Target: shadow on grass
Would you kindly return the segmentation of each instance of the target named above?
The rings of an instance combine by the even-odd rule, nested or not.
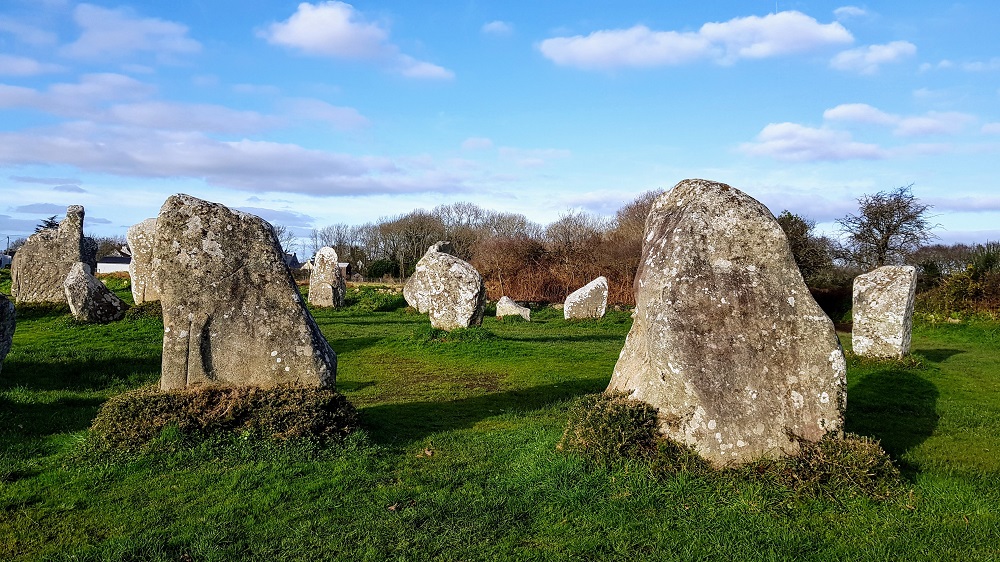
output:
[[[430,401],[373,405],[360,409],[362,422],[376,442],[387,443],[418,440],[437,432],[468,428],[487,418],[507,413],[524,413],[581,395],[603,391],[608,383],[607,377],[569,381],[449,401]]]
[[[50,391],[58,390],[81,391],[97,391],[123,385],[130,388],[152,383],[159,379],[161,367],[161,357],[127,357],[112,359],[83,359],[63,360],[56,362],[41,362],[20,360],[6,361],[0,379],[0,391],[19,387],[31,390]]]
[[[624,336],[615,334],[600,334],[569,336],[524,336],[526,335],[513,336],[505,334],[500,334],[501,339],[505,340],[523,342],[617,342],[624,343]]]
[[[383,339],[378,337],[357,337],[353,338],[346,338],[332,339],[328,338],[328,342],[333,350],[340,356],[346,354],[362,349],[373,346]]]
[[[62,397],[47,403],[26,403],[0,398],[0,422],[3,426],[0,430],[0,443],[7,442],[8,445],[26,437],[41,437],[59,433],[78,431],[89,427],[104,399],[97,397]]]
[[[898,462],[902,471],[912,476],[919,471],[919,467],[907,461],[905,455],[932,435],[937,426],[939,418],[935,407],[939,394],[934,384],[915,373],[903,368],[884,367],[875,369],[863,374],[858,382],[850,386],[848,393],[848,404],[845,420],[846,431],[878,439],[888,454]]]
[[[964,353],[964,350],[950,349],[930,349],[915,351],[913,355],[918,355],[931,362],[936,363],[940,363],[957,354]]]

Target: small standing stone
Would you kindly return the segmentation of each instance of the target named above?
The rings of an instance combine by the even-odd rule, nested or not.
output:
[[[72,267],[63,284],[66,298],[71,312],[76,319],[85,322],[104,323],[121,320],[129,306],[105,286],[102,282],[92,275],[89,265],[77,261]]]
[[[2,365],[5,358],[11,349],[12,341],[16,326],[16,313],[14,303],[9,300],[4,296],[0,294],[0,370],[2,370]]]
[[[911,339],[913,310],[916,287],[916,269],[912,266],[884,266],[856,277],[853,285],[852,336],[852,346],[855,354],[874,357],[901,358],[909,352]]]
[[[526,307],[517,304],[514,300],[507,296],[503,296],[497,303],[496,310],[496,318],[502,318],[506,316],[521,316],[525,321],[530,321],[530,309]]]
[[[405,284],[403,294],[408,304],[416,308],[422,313],[429,313],[431,325],[436,328],[446,330],[481,325],[484,313],[486,294],[482,277],[472,265],[446,252],[450,250],[450,243],[442,241],[432,245],[418,262],[414,273]]]
[[[131,280],[131,291],[136,305],[160,300],[159,294],[155,280],[155,271],[152,266],[153,247],[156,225],[156,218],[150,218],[131,226],[127,231],[126,236],[132,258],[128,268]]]
[[[272,226],[259,217],[186,195],[173,195],[167,199],[158,215],[153,255],[163,311],[164,332],[161,389],[166,390],[198,386],[251,386],[270,387],[285,384],[333,388],[336,374],[336,356],[307,310],[283,258],[283,253]]]
[[[346,281],[339,265],[339,256],[332,247],[323,247],[317,253],[311,270],[308,296],[308,300],[311,305],[318,307],[331,307],[338,308],[343,307],[346,293]]]
[[[16,252],[11,265],[12,295],[17,303],[65,303],[66,299],[63,284],[73,265],[80,261],[90,266],[92,271],[96,271],[96,259],[97,245],[95,241],[83,235],[84,207],[75,205],[67,208],[66,218],[55,229],[45,229],[30,236],[22,247]]]
[[[608,283],[605,276],[601,276],[568,295],[564,303],[563,311],[565,319],[602,318],[606,312],[608,293]]]

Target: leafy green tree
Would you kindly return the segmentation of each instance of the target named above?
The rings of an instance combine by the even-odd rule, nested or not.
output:
[[[831,244],[827,238],[814,235],[813,230],[815,225],[814,221],[809,220],[785,210],[775,218],[786,234],[791,251],[804,279],[808,285],[815,286],[814,282],[820,274],[832,267]]]

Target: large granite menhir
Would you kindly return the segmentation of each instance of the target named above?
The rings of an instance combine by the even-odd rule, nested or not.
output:
[[[852,351],[859,355],[888,358],[901,358],[909,352],[911,339],[913,310],[916,287],[916,269],[912,266],[884,266],[856,277],[853,284],[852,335]]]
[[[334,387],[336,371],[336,356],[311,317],[282,258],[282,252],[272,227],[259,217],[231,210],[224,206],[181,194],[168,197],[157,218],[152,264],[157,273],[164,325],[161,389],[168,390],[202,385],[271,387],[283,384]]]
[[[12,295],[17,303],[67,303],[63,283],[75,263],[82,262],[90,266],[91,271],[96,271],[96,261],[97,243],[92,239],[83,235],[84,207],[75,205],[67,208],[66,217],[56,228],[43,230],[34,234],[17,250],[11,265]]]
[[[311,270],[308,295],[308,300],[311,305],[319,307],[331,307],[336,308],[343,307],[346,294],[346,281],[339,265],[339,256],[332,247],[324,247],[319,249],[315,257],[313,266]]]
[[[0,371],[2,371],[2,365],[4,360],[11,349],[13,337],[16,326],[16,315],[14,303],[9,300],[0,293]]]
[[[109,289],[99,280],[92,275],[89,265],[78,261],[71,269],[64,282],[64,292],[72,314],[76,319],[84,322],[105,323],[120,320],[126,313],[128,305]]]
[[[485,309],[486,293],[482,277],[472,265],[449,253],[451,244],[442,241],[432,245],[418,262],[414,273],[405,284],[403,293],[406,301],[421,313],[428,313],[432,327],[445,330],[481,325]]]
[[[131,226],[126,233],[126,237],[131,253],[131,260],[129,264],[129,271],[131,282],[131,292],[136,305],[160,300],[155,278],[155,272],[152,267],[153,247],[156,225],[156,218],[150,218]]]
[[[817,441],[828,434],[841,434],[846,403],[846,363],[833,325],[811,296],[794,261],[784,233],[767,208],[749,196],[725,184],[702,180],[685,180],[655,201],[648,217],[641,259],[634,285],[636,301],[634,320],[607,390],[622,391],[657,408],[661,430],[668,438],[692,446],[714,465],[741,464],[757,458],[797,454],[799,440]]]

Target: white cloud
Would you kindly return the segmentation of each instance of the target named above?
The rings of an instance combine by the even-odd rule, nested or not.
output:
[[[1000,70],[1000,57],[996,58],[993,58],[987,61],[973,61],[964,63],[960,66],[963,70],[971,72],[983,72]]]
[[[887,152],[877,145],[855,142],[849,132],[807,127],[799,124],[786,122],[768,124],[757,136],[754,142],[742,144],[740,148],[744,153],[757,156],[766,156],[780,160],[797,162],[818,161],[835,161],[855,159],[881,159],[887,157]]]
[[[86,74],[76,83],[58,83],[50,85],[46,92],[24,87],[0,84],[0,107],[27,107],[63,116],[78,117],[93,115],[96,107],[108,102],[141,99],[152,93],[154,88],[125,75],[110,73]]]
[[[892,127],[895,135],[903,137],[908,137],[934,135],[951,135],[960,133],[969,125],[975,121],[975,116],[958,112],[929,112],[923,115],[915,116],[902,116],[888,113],[866,104],[855,103],[839,105],[824,112],[823,116],[825,120],[857,123]]]
[[[356,130],[370,126],[370,121],[354,108],[333,105],[318,99],[292,99],[284,103],[289,113],[296,118],[324,122],[339,130]]]
[[[48,63],[42,63],[31,58],[2,54],[0,54],[0,75],[17,76],[31,76],[48,73],[59,72],[65,69],[59,65]]]
[[[20,22],[8,17],[4,17],[0,16],[0,33],[7,33],[12,35],[19,41],[26,44],[37,46],[53,45],[57,43],[57,36],[55,33],[41,29],[37,27]]]
[[[123,125],[165,130],[194,131],[217,133],[240,133],[253,132],[277,126],[280,122],[276,118],[265,116],[253,111],[240,111],[213,104],[185,104],[155,101],[113,105],[105,111],[91,116],[96,120]]]
[[[367,21],[352,5],[337,1],[328,1],[315,4],[304,2],[298,5],[296,12],[283,22],[273,22],[257,34],[269,43],[299,50],[307,54],[346,60],[370,60],[379,61],[405,76],[415,78],[448,79],[454,77],[452,72],[432,63],[421,61],[400,52],[399,48],[389,40],[389,31],[377,23]]]
[[[495,20],[487,23],[482,26],[481,31],[483,33],[491,35],[502,36],[510,35],[513,31],[513,27],[510,23],[499,20]]]
[[[599,30],[585,36],[557,37],[544,40],[538,45],[542,54],[557,64],[587,69],[609,69],[623,67],[644,67],[677,65],[705,59],[710,59],[722,64],[730,64],[741,59],[758,59],[810,51],[824,46],[849,43],[854,39],[840,23],[821,24],[811,17],[796,11],[786,11],[761,17],[753,16],[733,19],[726,22],[704,24],[698,32],[654,31],[641,24],[628,29]]]
[[[877,73],[881,65],[898,62],[907,57],[912,56],[916,53],[917,49],[915,45],[906,41],[895,41],[882,45],[871,45],[841,52],[831,60],[830,66],[836,69],[846,71],[852,71],[868,75]]]
[[[843,20],[861,17],[868,14],[867,10],[853,5],[850,5],[837,8],[833,12],[835,16],[838,20]]]
[[[9,179],[20,182],[25,183],[48,185],[54,185],[58,186],[64,184],[78,184],[82,183],[79,179],[63,178],[37,177],[29,176],[9,176]]]
[[[154,18],[140,18],[127,8],[109,9],[89,4],[79,4],[74,11],[74,21],[83,29],[80,37],[74,42],[66,46],[62,51],[66,56],[84,59],[106,59],[110,57],[122,57],[137,52],[151,52],[162,60],[168,60],[172,55],[197,53],[201,47],[200,43],[187,36],[187,27],[177,23]]]
[[[981,131],[984,134],[1000,134],[1000,122],[993,122],[991,123],[987,123],[982,126]]]
[[[461,147],[464,150],[483,150],[493,148],[493,142],[491,139],[483,137],[471,137],[466,139],[462,142]]]
[[[897,124],[900,120],[898,116],[892,115],[884,112],[870,105],[861,103],[854,103],[850,104],[842,104],[830,109],[826,110],[823,115],[824,119],[832,121],[844,121],[887,126]]]

